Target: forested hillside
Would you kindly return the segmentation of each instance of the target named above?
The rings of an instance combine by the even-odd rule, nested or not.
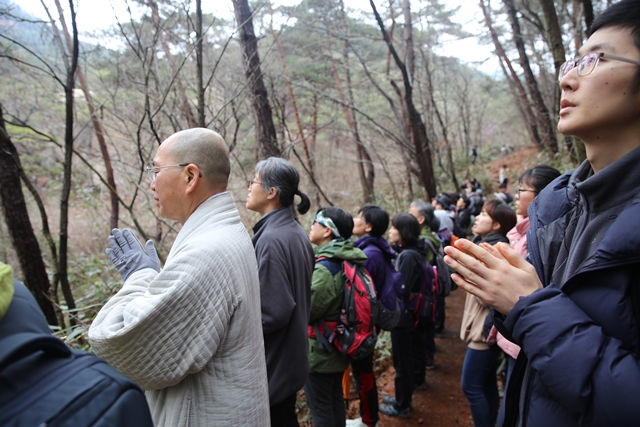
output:
[[[45,21],[6,0],[0,0],[0,100],[2,116],[0,180],[3,200],[0,255],[34,291],[33,281],[24,270],[25,254],[39,261],[41,291],[50,296],[56,313],[47,317],[70,342],[82,336],[92,317],[119,285],[119,278],[103,252],[112,227],[131,227],[144,239],[153,238],[163,260],[180,226],[156,216],[145,170],[160,142],[176,131],[197,126],[212,129],[224,136],[232,155],[231,190],[248,229],[259,219],[245,209],[246,187],[256,161],[268,155],[281,155],[296,164],[302,176],[302,189],[312,198],[312,213],[319,206],[338,205],[354,213],[363,203],[378,203],[393,213],[405,211],[412,200],[431,198],[441,191],[457,189],[465,178],[476,177],[490,190],[494,184],[481,165],[497,158],[503,145],[517,149],[534,145],[541,161],[565,168],[581,159],[580,142],[565,138],[555,130],[558,100],[557,67],[578,48],[590,19],[606,2],[597,0],[469,2],[484,30],[475,35],[453,20],[455,12],[442,0],[373,2],[367,11],[350,10],[341,0],[303,0],[296,6],[229,0],[236,11],[236,21],[201,12],[198,1],[129,0],[129,13],[117,14],[109,30],[77,34],[74,2],[48,1]],[[485,75],[457,51],[448,56],[434,54],[444,37],[475,37],[494,48],[504,74],[498,78]],[[480,159],[473,165],[468,151],[476,145]],[[20,213],[20,199],[24,200],[28,218]],[[27,227],[33,227],[36,241],[30,241]],[[308,228],[309,214],[299,220]]]

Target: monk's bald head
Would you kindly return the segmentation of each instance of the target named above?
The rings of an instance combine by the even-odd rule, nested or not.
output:
[[[211,130],[203,128],[194,128],[181,131],[174,134],[165,140],[162,144],[167,144],[168,154],[178,163],[191,163],[197,165],[201,172],[204,180],[214,187],[221,187],[226,190],[230,172],[230,164],[228,148],[223,138],[217,133]]]

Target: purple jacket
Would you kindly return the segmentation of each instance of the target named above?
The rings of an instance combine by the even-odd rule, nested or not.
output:
[[[370,274],[376,287],[376,292],[380,294],[382,285],[385,281],[386,274],[385,265],[386,262],[392,262],[396,255],[384,238],[380,237],[364,236],[356,241],[354,246],[364,252],[368,259],[364,264],[364,266]]]

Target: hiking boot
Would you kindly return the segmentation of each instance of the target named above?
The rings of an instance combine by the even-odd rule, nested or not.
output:
[[[393,396],[386,395],[382,395],[382,403],[384,404],[391,405],[395,405],[396,401],[396,398]]]
[[[394,405],[396,404],[396,400],[394,396],[386,395],[383,394],[382,397],[382,404],[390,405]],[[413,408],[412,407],[410,404],[409,409]]]
[[[381,404],[379,407],[379,412],[389,416],[399,417],[407,420],[410,416],[410,409],[408,408],[398,410],[394,405],[388,404]]]
[[[434,358],[427,358],[425,361],[425,366],[427,370],[431,370],[435,368]]]
[[[392,405],[396,405],[396,400],[394,396],[386,395],[382,395],[382,402],[383,404]],[[411,409],[412,407],[410,404],[409,408]]]

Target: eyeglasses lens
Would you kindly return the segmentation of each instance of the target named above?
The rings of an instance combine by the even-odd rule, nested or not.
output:
[[[585,55],[579,60],[578,69],[577,71],[579,76],[585,76],[590,74],[594,69],[598,61],[599,57],[597,54],[590,53]]]
[[[560,69],[559,76],[559,81],[569,72],[574,68],[577,67],[577,73],[580,77],[589,75],[593,72],[599,60],[600,56],[597,52],[591,52],[578,59],[568,61],[563,64]]]
[[[570,70],[574,68],[575,64],[575,60],[569,60],[564,63],[561,67],[559,74],[559,80],[561,80]]]

